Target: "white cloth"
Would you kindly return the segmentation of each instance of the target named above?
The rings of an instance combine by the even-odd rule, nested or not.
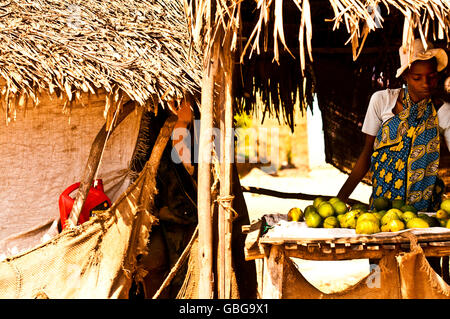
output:
[[[375,92],[371,97],[365,118],[362,128],[362,132],[372,136],[376,136],[383,123],[387,120],[394,116],[393,111],[401,89],[388,89]],[[439,109],[437,113],[438,116],[439,128],[440,133],[444,136],[447,147],[450,151],[450,103],[444,103]]]
[[[66,188],[80,180],[87,161],[92,143],[105,121],[103,116],[104,106],[104,96],[100,92],[97,96],[91,96],[89,106],[82,106],[79,102],[73,104],[69,114],[61,112],[63,106],[55,103],[65,103],[55,97],[52,101],[44,94],[40,96],[41,104],[16,113],[17,120],[6,124],[6,120],[0,121],[0,142],[2,153],[0,160],[1,181],[0,186],[0,253],[2,252],[3,240],[15,238],[20,234],[37,235],[37,231],[29,231],[35,229],[44,230],[39,226],[50,225],[49,221],[59,218],[59,197]],[[97,177],[102,179],[106,195],[114,202],[130,183],[127,173],[135,148],[140,125],[141,112],[132,112],[114,131],[108,139],[99,167]],[[4,110],[0,109],[0,117],[5,118]]]
[[[441,234],[450,232],[450,229],[443,227],[415,228],[411,228],[395,232],[381,232],[369,235],[365,234],[356,234],[355,229],[345,228],[316,228],[308,227],[305,222],[289,222],[281,219],[273,228],[269,229],[267,233],[261,238],[261,242],[267,241],[282,240],[331,240],[347,238],[355,238],[359,237],[363,238],[368,237],[394,237],[404,232],[410,232],[419,236],[423,234]],[[430,216],[434,213],[421,212]]]

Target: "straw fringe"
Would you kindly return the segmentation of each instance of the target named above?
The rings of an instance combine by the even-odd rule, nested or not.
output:
[[[414,30],[418,30],[423,42],[428,37],[450,40],[450,2],[446,0],[346,0],[328,0],[334,12],[334,18],[328,21],[333,23],[333,30],[337,29],[344,24],[349,34],[349,38],[346,44],[351,43],[354,61],[359,56],[369,33],[382,26],[383,18],[379,9],[382,5],[387,8],[389,14],[391,7],[399,10],[405,17],[403,36],[403,45],[406,50],[410,50],[410,45],[413,41]],[[264,51],[267,51],[267,27],[270,21],[271,11],[273,11],[273,27],[274,60],[279,63],[279,42],[289,52],[284,38],[282,8],[285,1],[293,1],[301,13],[299,33],[299,45],[302,73],[306,67],[305,55],[307,54],[312,62],[312,49],[311,44],[312,32],[311,13],[309,0],[256,0],[256,10],[255,15],[259,17],[241,53],[240,61],[242,63],[247,53],[250,59],[254,51],[260,55],[260,36],[264,32]],[[211,0],[195,0],[195,6],[190,7],[190,19],[195,41],[209,43],[212,39],[214,25],[209,18],[212,13],[207,11],[211,6]],[[224,29],[237,33],[238,28],[229,28],[238,21],[238,17],[229,12],[238,12],[229,9],[241,6],[239,0],[228,1],[228,8],[224,1],[217,0],[215,3],[216,17],[215,21],[216,25],[224,25]],[[203,39],[200,35],[201,30],[205,30]],[[234,42],[231,49],[236,49]],[[226,25],[224,17],[228,17]]]
[[[85,0],[38,0],[32,1],[12,0],[0,6],[0,76],[3,77],[6,90],[1,96],[7,106],[9,116],[13,116],[14,110],[9,101],[9,96],[26,94],[36,102],[36,91],[47,90],[61,94],[69,101],[75,101],[80,92],[95,94],[100,87],[114,96],[119,90],[142,106],[150,100],[165,104],[169,101],[183,97],[187,93],[196,94],[199,90],[201,74],[201,65],[200,54],[192,46],[182,1],[137,1],[129,0],[113,1]]]

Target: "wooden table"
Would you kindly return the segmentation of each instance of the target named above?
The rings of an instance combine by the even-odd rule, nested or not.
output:
[[[384,236],[365,236],[342,238],[282,238],[266,237],[255,234],[260,224],[243,227],[243,232],[247,234],[245,254],[247,260],[263,259],[262,298],[282,298],[283,284],[283,276],[286,258],[292,257],[310,260],[336,260],[369,259],[372,264],[387,256],[395,257],[401,254],[410,252],[413,246],[420,247],[426,257],[445,257],[450,255],[450,232],[414,235],[409,231],[394,233],[389,233]],[[447,257],[445,271],[440,274],[447,283],[449,278],[448,269],[448,257]]]

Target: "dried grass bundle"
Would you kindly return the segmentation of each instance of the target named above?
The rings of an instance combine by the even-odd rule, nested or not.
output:
[[[5,89],[0,93],[10,114],[15,104],[10,101],[16,95],[23,99],[31,98],[37,103],[37,92],[45,90],[62,94],[67,100],[68,105],[83,92],[96,93],[100,87],[109,94],[109,101],[106,106],[106,115],[109,108],[113,111],[122,104],[120,96],[124,95],[142,105],[149,105],[152,109],[155,101],[166,105],[168,101],[180,99],[186,92],[194,94],[199,91],[201,68],[201,57],[192,47],[182,1],[121,0],[117,1],[83,0],[12,0],[0,6],[0,76],[6,80]]]
[[[379,10],[380,6],[385,6],[388,12],[393,8],[399,10],[405,17],[403,36],[403,45],[406,49],[410,49],[414,36],[414,30],[418,30],[423,42],[429,37],[450,40],[450,2],[446,0],[328,0],[334,13],[334,18],[327,20],[333,23],[333,29],[337,29],[344,24],[350,36],[347,43],[351,43],[354,61],[359,56],[370,31],[382,26],[383,18]],[[279,59],[279,42],[289,52],[284,36],[282,11],[284,1],[293,1],[300,12],[301,16],[298,38],[302,73],[306,66],[306,54],[312,62],[312,49],[311,44],[312,32],[311,13],[309,0],[255,0],[257,8],[255,12],[258,18],[253,30],[241,54],[241,64],[247,53],[251,57],[254,51],[260,55],[261,34],[263,38],[264,51],[267,51],[268,26],[272,12],[274,26],[273,31],[274,59],[277,63]],[[216,0],[213,8],[211,0],[194,0],[195,6],[190,5],[191,26],[196,42],[201,38],[202,29],[205,43],[210,43],[213,38],[214,23],[224,23],[223,15],[227,13],[229,23],[224,26],[230,29],[230,24],[238,25],[239,17],[230,14],[230,8],[239,7],[239,1]],[[216,20],[211,20],[212,8],[216,10]],[[231,28],[235,33],[239,30]]]
[[[231,31],[230,51],[234,51],[237,45],[237,41],[240,24],[240,5],[243,0],[184,0],[185,13],[188,19],[192,37],[198,48],[204,52],[203,57],[205,63],[210,60],[210,53],[212,45],[217,36],[220,27],[224,32],[223,39],[227,38]]]
[[[265,113],[274,114],[278,119],[283,118],[290,126],[294,101],[292,94],[299,92],[302,112],[311,103],[315,85],[313,75],[309,68],[313,60],[311,43],[313,31],[310,0],[247,0],[253,2],[255,8],[253,12],[256,21],[240,53],[241,70],[245,78],[235,80],[243,83],[237,95],[238,102],[236,106],[249,112],[253,111],[257,106],[255,95],[259,92],[265,108]],[[407,50],[413,42],[415,31],[420,34],[423,41],[430,37],[450,40],[449,32],[450,24],[450,2],[446,0],[330,0],[319,2],[331,7],[333,12],[327,21],[333,25],[333,31],[344,25],[349,35],[347,44],[351,43],[353,60],[357,59],[370,32],[383,26],[382,7],[389,15],[392,10],[398,10],[404,17],[403,45]],[[218,28],[222,28],[226,32],[232,32],[235,40],[240,32],[240,15],[242,0],[184,0],[190,28],[194,41],[204,53],[204,62],[209,60],[209,50],[216,37]],[[272,72],[265,70],[263,75],[257,72],[247,72],[261,63],[255,57],[249,65],[244,64],[245,57],[251,59],[254,52],[259,56],[263,52],[269,52],[270,35],[273,39],[273,60],[279,64],[280,55],[280,45],[292,56],[285,38],[283,13],[291,12],[282,8],[293,4],[299,10],[293,14],[299,14],[298,26],[299,66],[301,77],[291,78],[284,77],[277,79],[278,68]],[[236,42],[232,42],[230,50],[236,50]],[[294,81],[296,85],[289,86],[289,81]],[[265,64],[266,69],[272,67]],[[270,79],[266,78],[270,73]]]
[[[405,16],[404,23],[402,45],[406,50],[410,51],[414,38],[414,30],[417,30],[426,48],[426,39],[431,36],[434,40],[446,38],[448,43],[450,40],[450,2],[446,0],[410,0],[406,1],[402,0],[367,0],[363,1],[355,0],[329,0],[335,13],[334,24],[334,29],[338,28],[341,23],[344,23],[350,35],[349,41],[352,45],[353,55],[354,61],[358,57],[369,32],[374,30],[378,27],[382,27],[381,23],[383,20],[379,10],[380,6],[384,5],[389,13],[390,8],[398,9]]]

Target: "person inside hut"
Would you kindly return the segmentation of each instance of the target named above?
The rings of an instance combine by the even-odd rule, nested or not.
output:
[[[446,146],[450,150],[450,104],[436,97],[440,72],[446,68],[448,61],[447,53],[442,49],[433,47],[430,42],[425,50],[421,39],[415,39],[411,56],[401,47],[399,51],[401,65],[395,76],[403,78],[405,84],[402,88],[381,90],[374,93],[371,97],[361,131],[365,134],[365,142],[361,153],[352,171],[337,195],[342,201],[347,201],[352,192],[371,168],[372,174],[372,192],[369,206],[373,209],[373,202],[375,198],[384,197],[391,200],[402,199],[406,203],[413,206],[419,211],[436,211],[440,203],[444,189],[444,185],[438,174],[440,154],[440,138],[444,137]]]

